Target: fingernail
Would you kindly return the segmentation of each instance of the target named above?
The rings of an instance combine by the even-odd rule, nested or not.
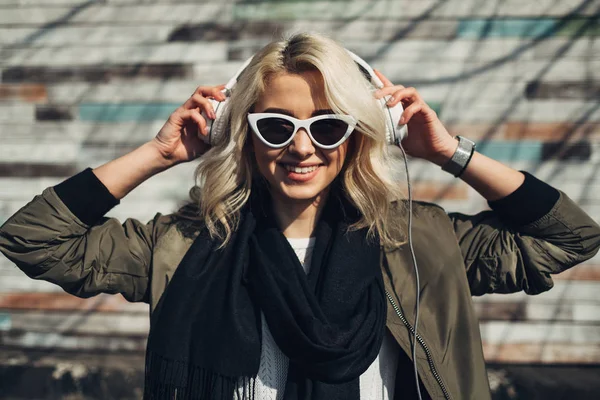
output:
[[[396,99],[392,96],[388,99],[387,104],[390,104],[394,102],[395,100]]]
[[[214,120],[216,117],[215,113],[213,112],[215,111],[210,111],[209,113],[209,117]]]

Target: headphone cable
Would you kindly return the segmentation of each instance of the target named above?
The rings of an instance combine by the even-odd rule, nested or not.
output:
[[[409,174],[409,170],[406,152],[399,141],[398,145],[402,152],[404,160],[405,169],[407,180],[409,209],[408,220],[408,240],[415,276],[416,285],[415,306],[415,317],[412,346],[412,352],[413,366],[418,399],[422,400],[419,381],[416,354],[417,333],[419,317],[420,289],[420,282],[416,258],[412,242],[412,191]]]

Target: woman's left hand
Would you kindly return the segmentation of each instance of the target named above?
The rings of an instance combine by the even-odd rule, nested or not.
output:
[[[387,96],[392,96],[387,103],[390,108],[401,102],[404,110],[400,124],[407,124],[409,134],[402,140],[402,146],[409,155],[427,160],[441,166],[452,157],[459,143],[450,135],[438,117],[436,113],[421,97],[415,88],[411,87],[407,88],[401,85],[394,85],[382,74],[376,70],[375,72],[385,86],[375,92],[375,98],[381,98]]]

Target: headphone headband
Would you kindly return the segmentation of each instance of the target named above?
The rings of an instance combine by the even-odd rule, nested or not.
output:
[[[235,85],[236,84],[239,77],[245,70],[248,66],[252,60],[254,56],[253,56],[249,58],[248,58],[237,71],[235,75],[226,83],[225,87],[228,91],[232,89]]]
[[[386,139],[389,144],[399,145],[401,141],[407,133],[407,129],[405,125],[398,125],[400,119],[403,111],[402,105],[399,103],[393,107],[387,107],[386,103],[388,96],[379,100],[386,114]],[[221,136],[224,128],[221,116],[224,112],[228,98],[222,102],[218,102],[215,100],[210,100],[217,116],[215,120],[207,119],[207,126],[209,130],[209,134],[204,139],[210,144],[216,143],[217,138]],[[370,81],[376,88],[382,88],[383,84],[369,64],[357,55],[349,50],[345,49],[357,65],[369,75]],[[240,76],[246,69],[255,56],[252,56],[246,60],[231,79],[226,84],[224,90],[225,95],[229,98],[231,90],[235,87]]]
[[[353,52],[347,49],[345,49],[352,59],[369,74],[371,82],[377,87],[379,88],[383,87],[383,84],[369,64]],[[240,76],[246,69],[251,62],[254,57],[252,56],[247,59],[237,71],[233,77],[225,84],[225,89],[230,90],[234,87],[238,80]]]
[[[383,83],[375,73],[374,71],[369,64],[357,55],[351,51],[346,49],[346,50],[356,63],[366,71],[367,71],[370,77],[372,83],[378,88],[382,88],[384,86]]]

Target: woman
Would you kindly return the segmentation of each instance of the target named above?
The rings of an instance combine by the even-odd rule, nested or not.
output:
[[[415,276],[407,239],[407,208],[400,194],[400,185],[391,178],[395,168],[385,143],[383,112],[361,72],[342,47],[320,36],[303,34],[266,46],[243,72],[229,101],[225,135],[210,147],[198,136],[207,134],[205,116],[215,118],[209,99],[225,100],[219,88],[201,87],[170,117],[154,140],[126,155],[97,168],[84,171],[40,195],[7,221],[0,231],[0,249],[29,276],[55,282],[74,295],[85,297],[101,293],[122,293],[128,300],[149,302],[152,312],[146,364],[145,398],[262,399],[418,399],[411,357],[412,325],[415,319]],[[534,178],[474,152],[457,174],[489,201],[492,210],[472,216],[449,214],[433,204],[415,204],[412,237],[420,278],[420,318],[416,351],[421,397],[436,399],[490,399],[477,320],[470,295],[521,290],[535,295],[552,287],[551,273],[558,273],[594,255],[600,245],[600,227],[562,193]],[[175,215],[159,216],[146,225],[128,219],[123,225],[102,216],[144,180],[174,165],[199,158],[197,185],[191,193],[194,201]],[[389,107],[402,102],[410,135],[401,143],[409,154],[445,167],[451,162],[459,146],[415,89],[393,85],[379,74],[386,86],[374,93],[377,98],[390,96]]]

